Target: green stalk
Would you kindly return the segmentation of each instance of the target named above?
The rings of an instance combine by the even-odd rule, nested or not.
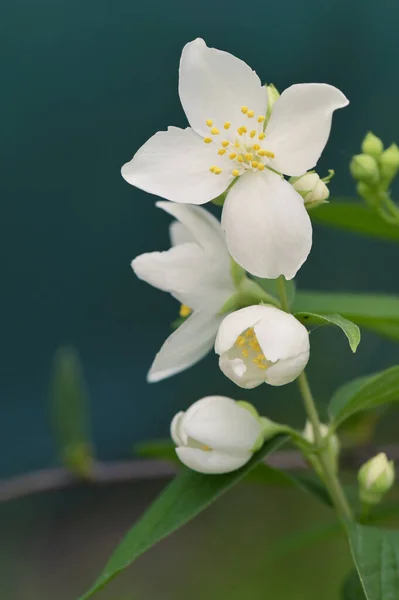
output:
[[[302,396],[306,413],[314,432],[315,444],[318,450],[318,458],[323,475],[323,478],[337,512],[343,521],[353,520],[352,510],[349,505],[339,479],[329,459],[328,452],[324,447],[325,446],[321,432],[320,424],[320,420],[314,399],[304,370],[298,377],[299,390]],[[284,277],[280,276],[278,280],[279,293],[282,309],[290,313]]]

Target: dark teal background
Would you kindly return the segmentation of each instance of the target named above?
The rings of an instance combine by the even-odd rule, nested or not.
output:
[[[248,61],[264,81],[273,82],[281,89],[295,82],[320,81],[339,86],[351,100],[350,106],[335,115],[331,139],[318,168],[322,174],[332,167],[338,172],[331,186],[335,195],[354,192],[346,167],[368,128],[374,131],[388,143],[399,140],[398,3],[394,0],[329,0],[226,2],[149,2],[89,0],[14,0],[2,4],[0,34],[2,68],[1,115],[1,196],[0,243],[2,261],[1,290],[0,476],[48,465],[55,461],[47,414],[47,388],[52,356],[58,346],[67,343],[78,347],[91,391],[95,438],[101,458],[129,456],[134,441],[168,434],[168,424],[174,412],[208,393],[224,393],[260,402],[263,413],[300,423],[300,408],[295,386],[243,393],[220,374],[214,356],[182,375],[149,387],[145,381],[145,374],[179,307],[172,299],[136,280],[130,268],[130,260],[139,253],[168,247],[167,216],[153,207],[155,198],[129,186],[120,176],[120,168],[152,133],[171,124],[184,127],[186,121],[177,94],[177,67],[182,46],[197,36]],[[371,290],[399,292],[397,246],[317,229],[312,254],[299,276],[299,286],[316,289]],[[338,332],[324,330],[313,333],[310,375],[321,403],[344,379],[398,362],[399,352],[394,345],[366,333],[360,351],[354,358]]]

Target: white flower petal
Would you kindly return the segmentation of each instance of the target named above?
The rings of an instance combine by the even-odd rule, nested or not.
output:
[[[309,359],[309,350],[294,357],[281,360],[267,369],[265,373],[265,379],[268,384],[275,386],[282,386],[295,380],[305,368]]]
[[[158,201],[155,205],[168,213],[180,222],[189,232],[194,240],[210,255],[219,260],[215,261],[220,265],[220,260],[224,261],[227,266],[225,270],[229,270],[229,256],[226,245],[225,238],[220,222],[207,210],[199,206],[177,204],[172,202]]]
[[[259,343],[265,356],[268,361],[273,362],[290,358],[309,351],[309,335],[306,327],[299,322],[294,316],[272,306],[262,306],[262,317],[254,326],[254,330]]]
[[[170,293],[180,302],[189,306],[194,310],[201,302],[198,296],[201,292],[201,282],[208,277],[209,267],[205,252],[195,243],[188,243],[173,247],[163,252],[151,252],[140,255],[133,260],[131,265],[137,277],[162,290]]]
[[[252,327],[262,318],[264,306],[259,305],[255,305],[240,309],[224,317],[224,318],[219,327],[215,343],[215,352],[220,355],[226,352],[232,348],[238,336],[248,328]]]
[[[178,221],[173,221],[169,227],[169,235],[172,246],[175,246],[187,243],[193,242],[195,241],[192,235],[188,229],[183,224]]]
[[[348,105],[349,101],[341,91],[333,86],[325,84],[313,83],[309,84],[296,84],[286,89],[274,105],[271,117],[266,129],[265,147],[276,155],[272,162],[273,168],[287,175],[296,176],[301,175],[315,166],[327,142],[330,132],[333,111]]]
[[[259,437],[261,433],[261,427],[259,421],[247,410],[228,397],[218,396],[211,396],[199,400],[188,409],[183,418],[182,427],[187,436],[215,450],[234,452],[251,451]]]
[[[245,363],[241,358],[229,358],[226,352],[219,357],[219,366],[224,375],[240,387],[244,389],[252,389],[260,385],[265,382],[265,371],[259,369],[253,364],[249,362]]]
[[[193,470],[201,473],[210,474],[220,474],[230,472],[240,468],[250,460],[252,453],[248,452],[241,455],[234,455],[225,453],[218,451],[204,451],[199,449],[184,447],[177,447],[176,453],[182,463]]]
[[[175,331],[166,340],[157,354],[149,372],[147,378],[149,382],[156,382],[171,376],[184,370],[195,364],[205,356],[212,348],[221,318],[207,313],[198,312],[190,315],[186,321]]]
[[[182,411],[175,415],[171,423],[170,430],[171,436],[174,443],[178,446],[187,444],[188,440],[187,436],[182,428],[182,423],[183,417],[185,413]]]
[[[254,275],[275,280],[281,273],[288,279],[292,279],[306,259],[310,251],[312,243],[312,230],[311,223],[302,198],[289,183],[273,172],[268,170],[261,173],[248,172],[241,177],[228,193],[223,209],[222,218],[222,227],[225,231],[227,244],[231,255],[241,266]]]
[[[248,123],[248,119],[241,112],[241,106],[247,106],[254,111],[256,116],[265,115],[267,106],[267,97],[266,90],[256,73],[243,61],[226,52],[212,48],[208,48],[202,39],[196,39],[185,46],[182,53],[179,74],[179,93],[182,105],[190,124],[197,133],[203,136],[209,135],[209,130],[206,124],[206,120],[213,119],[213,125],[223,131],[223,124],[228,120],[231,124],[231,131],[235,130],[240,126]]]
[[[137,152],[130,161],[122,166],[122,175],[127,182],[145,191],[165,198],[172,201],[181,203],[202,204],[211,200],[224,192],[232,180],[230,159],[218,155],[213,144],[205,144],[202,139],[190,128],[182,129],[170,126],[167,131],[158,132],[147,141]],[[215,165],[223,169],[219,175],[210,172],[210,167]]]

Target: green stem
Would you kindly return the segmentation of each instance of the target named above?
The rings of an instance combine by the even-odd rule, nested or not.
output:
[[[310,387],[305,372],[302,372],[298,378],[298,384],[304,403],[305,408],[308,418],[311,423],[313,428],[316,445],[320,450],[318,457],[323,474],[325,483],[329,491],[332,500],[340,516],[345,520],[353,520],[352,512],[345,495],[338,477],[328,456],[328,450],[323,450],[323,438],[320,427],[320,420]]]
[[[342,520],[353,520],[353,516],[340,482],[333,465],[328,454],[328,450],[323,448],[324,444],[321,429],[321,425],[316,406],[305,372],[303,371],[298,378],[299,387],[303,400],[308,419],[311,423],[313,428],[316,447],[319,449],[318,458],[323,475],[323,479],[330,494],[333,503]],[[278,286],[281,304],[284,311],[290,312],[284,277],[280,276],[278,279]]]

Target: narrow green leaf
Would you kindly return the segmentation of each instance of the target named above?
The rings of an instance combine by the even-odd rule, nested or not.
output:
[[[71,348],[60,348],[55,355],[50,390],[50,410],[55,437],[62,460],[69,469],[78,475],[85,477],[89,476],[93,461],[93,452],[90,431],[89,403],[81,365],[76,351]]]
[[[332,199],[330,203],[322,205],[313,211],[311,214],[313,222],[359,234],[394,242],[399,242],[399,227],[388,223],[375,212],[363,204],[351,202],[338,202]]]
[[[306,291],[297,293],[294,304],[294,312],[310,312],[323,315],[334,314],[339,314],[360,326],[399,341],[399,296],[376,294],[321,292]]]
[[[137,558],[157,543],[187,523],[205,509],[221,495],[241,480],[260,462],[269,454],[287,440],[286,436],[279,436],[267,442],[263,446],[244,467],[236,471],[222,475],[205,475],[183,468],[177,477],[168,485],[143,516],[132,528],[127,534],[109,560],[102,573],[94,585],[80,600],[85,600],[102,588],[119,573],[126,568]]]
[[[366,600],[362,585],[359,578],[357,571],[352,571],[349,575],[344,582],[341,595],[343,600]]]
[[[353,558],[355,563],[362,586],[367,600],[396,600],[399,596],[399,531],[389,531],[365,526],[353,523],[347,526],[347,530]]]
[[[373,375],[362,377],[354,380],[346,384],[337,390],[330,401],[329,409],[329,413],[333,420],[333,424],[337,427],[347,419],[353,415],[359,412],[373,409],[386,404],[395,402],[399,400],[399,366],[395,366]]]
[[[296,486],[305,491],[311,494],[325,504],[332,506],[330,498],[326,488],[319,480],[309,473],[285,471],[280,470],[264,463],[260,462],[246,475],[243,481],[250,483],[254,483],[273,486]],[[173,443],[168,440],[155,440],[139,444],[135,449],[136,453],[140,456],[148,458],[156,458],[180,464],[177,457]]]
[[[352,352],[356,352],[361,337],[359,327],[351,321],[338,314],[331,314],[323,315],[307,312],[295,313],[295,317],[303,323],[303,324],[311,326],[316,325],[330,325],[332,324],[338,326],[345,334],[349,342]]]

